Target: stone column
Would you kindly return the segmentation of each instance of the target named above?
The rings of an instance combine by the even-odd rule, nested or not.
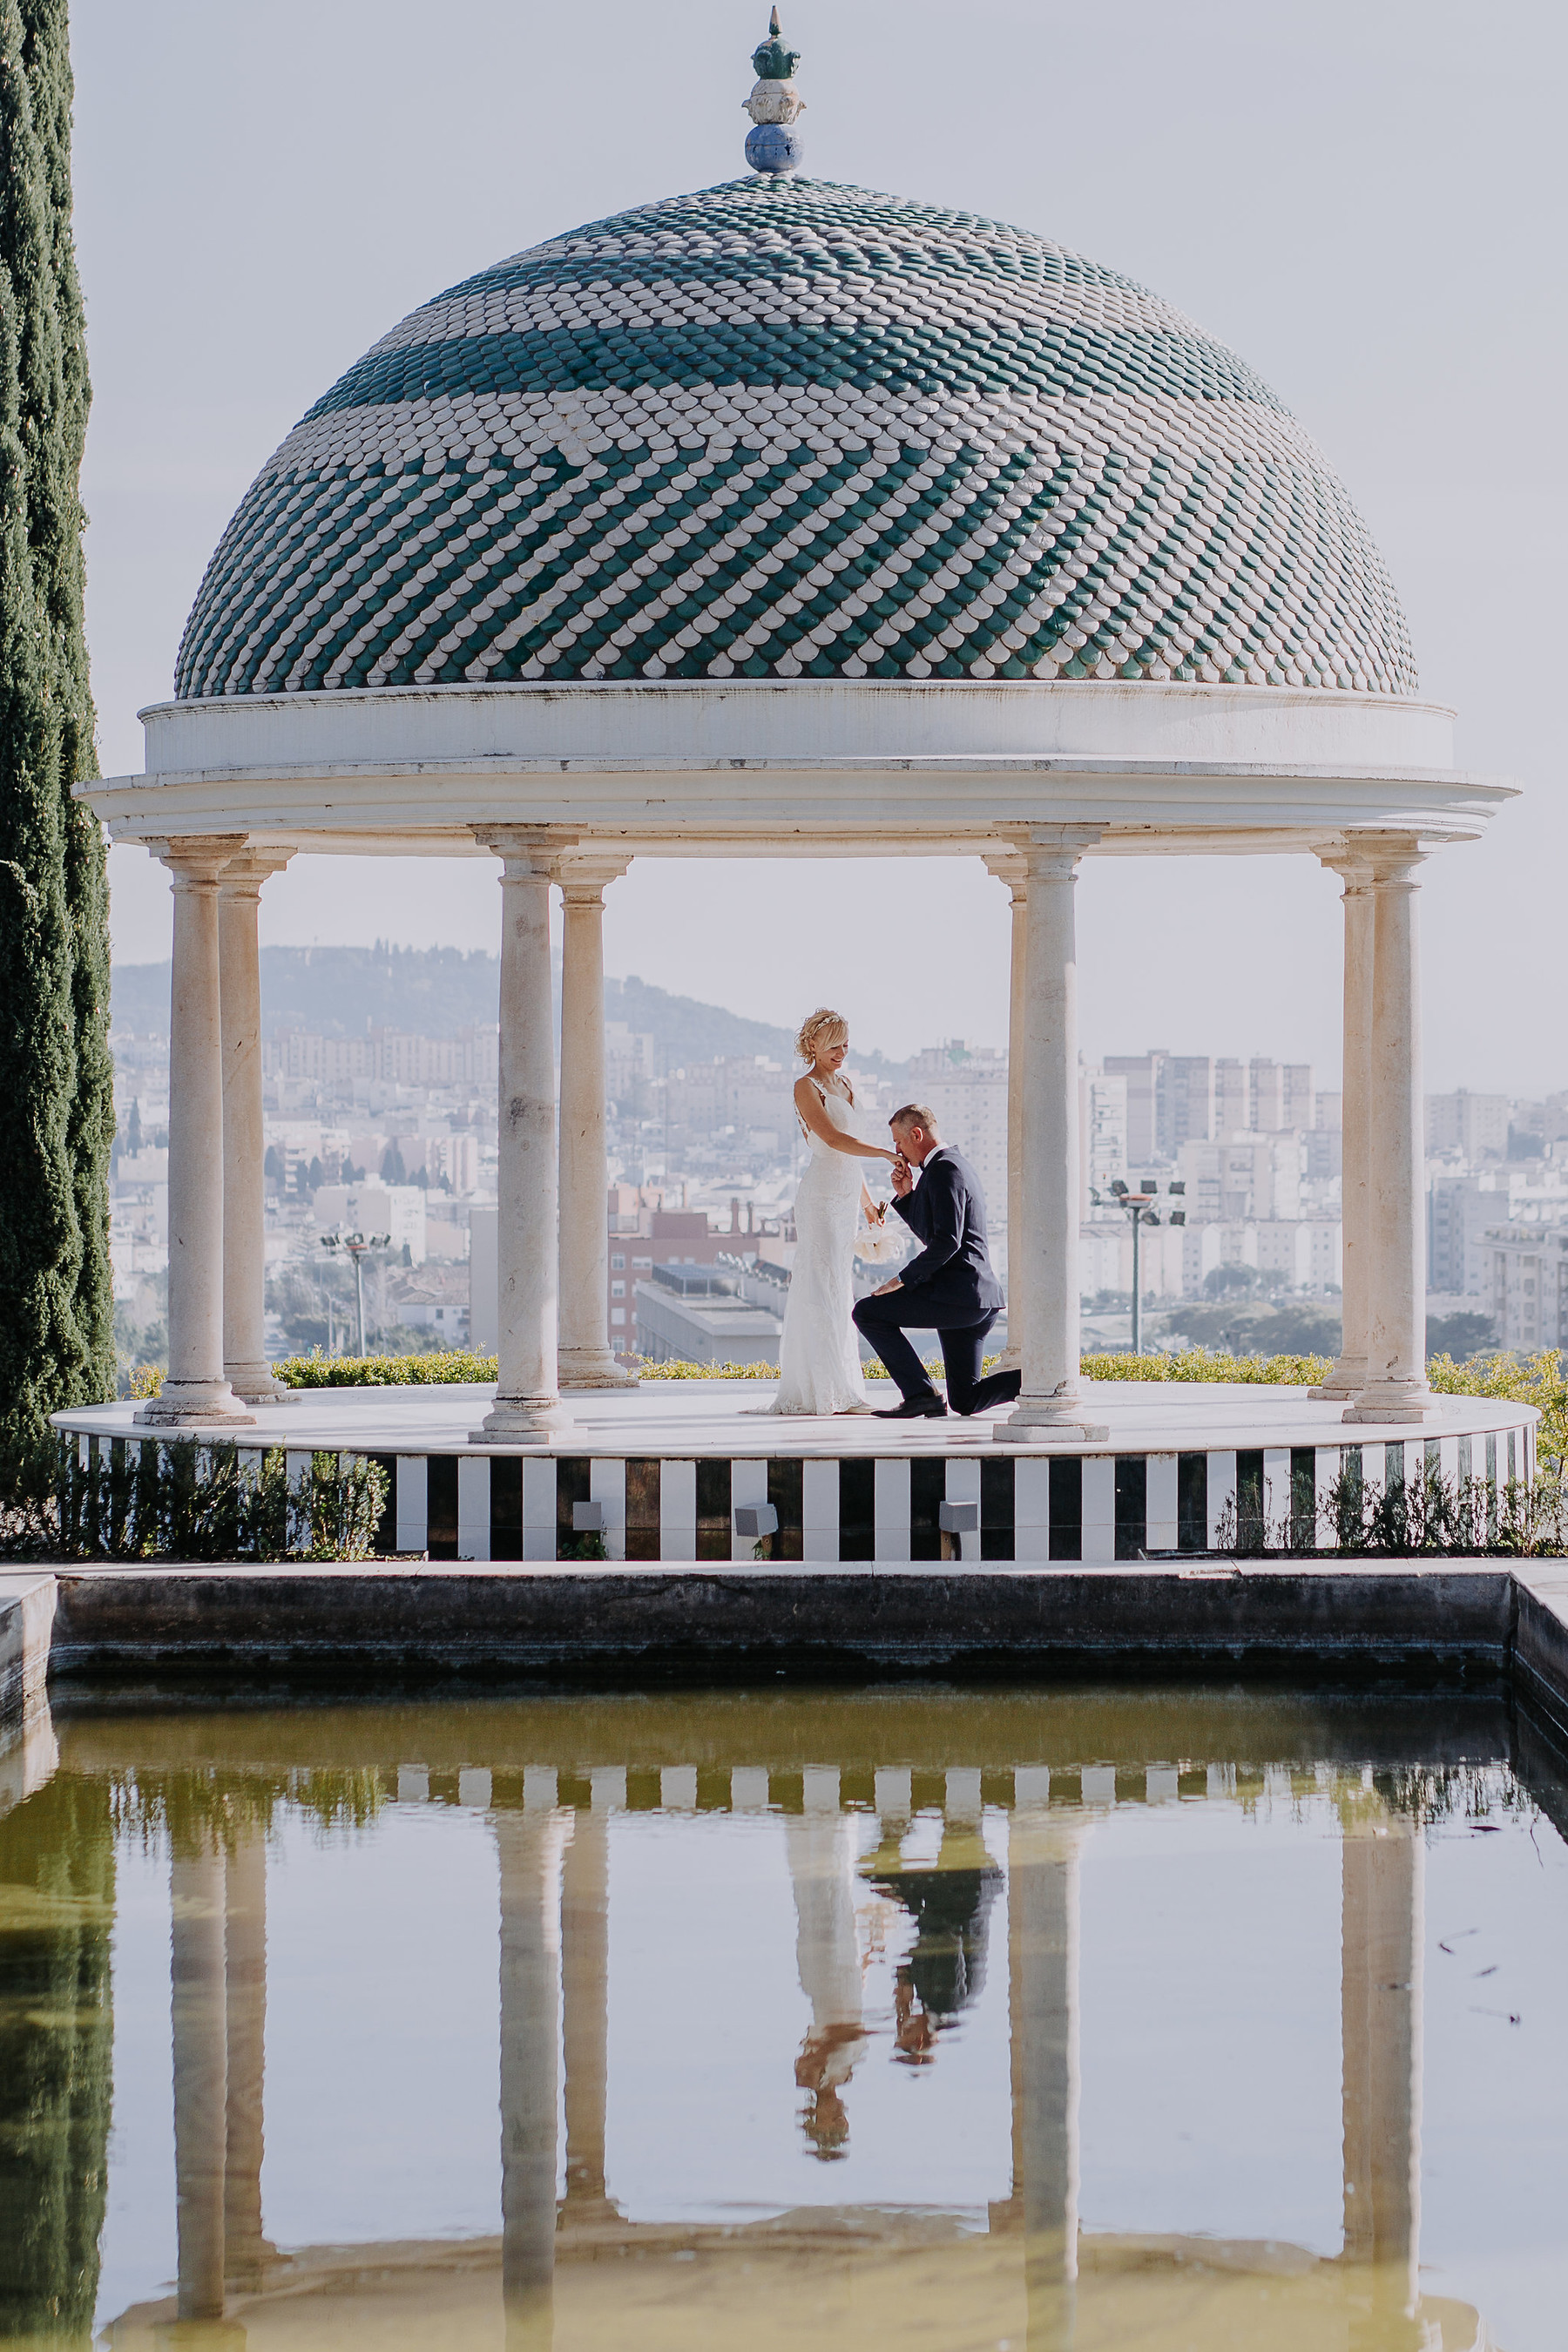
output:
[[[570,2207],[603,2207],[606,2204],[605,2152],[607,2084],[608,1927],[608,1817],[604,1805],[578,1810],[563,1863],[562,1919],[566,2202]]]
[[[1378,1800],[1357,1797],[1344,1826],[1342,1844],[1342,2079],[1345,2265],[1359,2329],[1352,2327],[1352,2343],[1387,2347],[1418,2343],[1413,2327],[1407,2336],[1399,2322],[1414,2322],[1418,2302],[1424,1847],[1420,1825],[1408,1815],[1389,1813]]]
[[[271,1373],[265,1345],[264,1135],[258,952],[258,905],[262,883],[289,864],[289,853],[249,850],[229,862],[219,877],[223,1128],[223,1298],[225,1372],[235,1393],[248,1403],[275,1402],[292,1395]]]
[[[1409,835],[1369,835],[1365,840],[1373,908],[1373,988],[1368,1205],[1369,1264],[1366,1384],[1344,1414],[1347,1422],[1422,1422],[1436,1408],[1426,1377],[1425,1322],[1424,1104],[1422,1083],[1415,867],[1424,860],[1418,842]]]
[[[169,1244],[168,1305],[169,1367],[162,1393],[138,1410],[137,1423],[151,1424],[252,1423],[223,1372],[224,1144],[217,877],[242,845],[237,839],[206,837],[158,844],[157,852],[174,877],[174,910],[170,1060]]]
[[[1106,1430],[1086,1421],[1080,1398],[1079,1235],[1081,1176],[1079,1135],[1079,1065],[1074,896],[1079,858],[1099,834],[1078,828],[1041,828],[1023,849],[1026,898],[1022,1072],[1023,1097],[1016,1158],[1020,1171],[1019,1233],[1009,1247],[1010,1269],[1025,1265],[1026,1318],[1022,1391],[1014,1412],[994,1432],[999,1440],[1028,1443],[1037,1430],[1069,1429],[1101,1437]]]
[[[261,2171],[264,2150],[264,2086],[266,1995],[266,1844],[263,1832],[252,1826],[241,1832],[226,1866],[226,2111],[225,2190],[226,2276],[231,2287],[247,2293],[260,2290],[265,2260],[271,2251],[263,2235]]]
[[[541,837],[508,829],[484,837],[501,855],[503,907],[500,990],[498,1386],[496,1404],[470,1442],[546,1445],[568,1423],[558,1398],[557,1152],[549,923],[550,856]]]
[[[182,2322],[222,2320],[225,2296],[226,2098],[226,1865],[222,1850],[205,1837],[197,1846],[176,1849],[172,1866],[172,2021],[178,2263],[177,2312]]]
[[[1027,881],[1023,859],[1009,855],[986,858],[987,870],[1009,887],[1011,907],[1007,1130],[1008,1158],[1007,1213],[1007,1347],[999,1360],[998,1370],[1022,1370],[1026,1308],[1024,1297],[1027,1255],[1024,1245],[1022,1163],[1026,1007]]]
[[[560,1385],[566,1390],[635,1386],[635,1378],[616,1364],[608,1341],[608,1265],[603,924],[605,886],[626,871],[626,860],[565,859],[557,866],[563,912],[559,1182]]]
[[[1321,862],[1343,879],[1342,1127],[1342,1350],[1319,1394],[1329,1399],[1357,1396],[1366,1382],[1370,1238],[1368,1221],[1369,1154],[1372,1109],[1372,1030],[1373,940],[1373,904],[1367,865],[1354,855],[1324,855]]]
[[[1024,2231],[1028,2352],[1068,2352],[1075,2328],[1078,2240],[1079,2059],[1078,2017],[1079,1933],[1079,1831],[1051,1817],[1044,1805],[1016,1809],[1010,1822],[1008,1850],[1009,1965],[1013,2113],[1013,2219]]]
[[[552,1807],[499,1813],[495,1818],[500,1896],[500,2065],[502,2179],[502,2284],[509,2352],[548,2352],[553,2335],[552,2297],[559,2133],[560,1930],[560,1869],[563,1820]]]

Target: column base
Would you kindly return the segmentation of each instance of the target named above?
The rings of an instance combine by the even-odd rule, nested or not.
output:
[[[1359,1396],[1367,1385],[1367,1368],[1364,1357],[1351,1358],[1341,1356],[1322,1383],[1309,1390],[1308,1396],[1319,1400],[1348,1400]]]
[[[1109,1425],[1093,1423],[1084,1416],[1079,1397],[1075,1392],[1058,1392],[1043,1396],[1021,1395],[1008,1418],[992,1428],[993,1440],[1005,1444],[1030,1444],[1055,1437],[1070,1437],[1090,1442],[1103,1442],[1110,1436]]]
[[[606,1348],[563,1348],[558,1354],[559,1387],[563,1391],[609,1390],[637,1387],[637,1376],[617,1364],[612,1352]]]
[[[225,1374],[234,1395],[245,1403],[252,1405],[292,1403],[298,1401],[300,1392],[291,1389],[274,1376],[268,1365],[263,1362],[226,1365]]]
[[[246,1411],[226,1379],[219,1381],[166,1381],[159,1396],[149,1399],[133,1416],[133,1426],[254,1425],[255,1415]]]
[[[1407,1381],[1373,1382],[1364,1387],[1342,1417],[1345,1423],[1420,1423],[1431,1418],[1439,1408],[1439,1400],[1424,1382]]]
[[[554,1396],[499,1398],[480,1427],[469,1433],[468,1443],[481,1444],[501,1443],[509,1444],[549,1446],[575,1425]]]

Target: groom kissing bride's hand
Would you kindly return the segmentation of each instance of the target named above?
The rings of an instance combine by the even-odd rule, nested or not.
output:
[[[984,1196],[977,1176],[957,1150],[941,1141],[932,1111],[912,1103],[895,1112],[889,1123],[896,1149],[890,1171],[895,1209],[924,1246],[896,1276],[858,1303],[852,1318],[900,1390],[901,1402],[880,1412],[883,1418],[944,1417],[949,1408],[966,1418],[1016,1398],[1022,1381],[1018,1371],[998,1372],[981,1380],[984,1341],[1005,1302],[988,1255]],[[945,1404],[904,1332],[910,1328],[936,1328],[942,1355],[949,1397]]]

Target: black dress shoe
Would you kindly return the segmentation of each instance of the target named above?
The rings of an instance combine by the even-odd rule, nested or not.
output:
[[[904,1398],[897,1407],[877,1410],[875,1417],[889,1419],[936,1418],[947,1417],[947,1407],[935,1393],[925,1397]]]

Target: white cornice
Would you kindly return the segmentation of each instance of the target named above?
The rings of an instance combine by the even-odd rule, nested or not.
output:
[[[474,826],[522,825],[643,854],[938,854],[973,850],[1037,824],[1092,824],[1103,833],[1102,852],[1280,848],[1367,826],[1452,838],[1477,834],[1514,787],[1452,769],[1452,714],[1436,705],[1308,690],[1157,686],[765,681],[398,689],[163,704],[147,709],[148,772],[77,787],[119,839],[229,831],[317,849],[471,852]]]

